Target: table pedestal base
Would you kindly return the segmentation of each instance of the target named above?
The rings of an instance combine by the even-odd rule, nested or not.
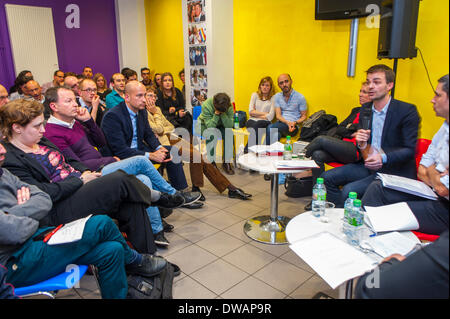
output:
[[[285,234],[285,229],[287,225],[291,218],[279,216],[274,220],[269,216],[260,216],[248,220],[244,226],[244,231],[248,237],[254,240],[262,243],[280,245],[284,244],[288,244]]]

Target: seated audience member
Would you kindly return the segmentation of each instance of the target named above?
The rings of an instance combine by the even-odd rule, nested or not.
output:
[[[160,89],[157,94],[158,100],[157,98],[156,104],[161,110],[164,116],[173,124],[175,128],[182,127],[186,129],[192,135],[192,127],[193,119],[191,114],[186,111],[184,97],[182,93],[179,89],[174,86],[174,82],[173,77],[171,73],[164,73],[161,77],[161,85]]]
[[[102,128],[109,146],[113,154],[123,160],[124,159],[135,156],[145,156],[152,161],[157,163],[164,164],[166,168],[170,183],[176,190],[181,191],[188,187],[181,162],[174,163],[170,153],[172,148],[162,146],[150,127],[148,121],[148,117],[146,109],[145,86],[141,83],[137,81],[130,81],[125,88],[125,101],[121,103],[106,113],[102,122]],[[184,207],[191,208],[199,208],[201,203],[194,202]],[[199,192],[195,200],[197,200],[202,196]],[[178,152],[177,148],[173,148],[174,153]]]
[[[64,86],[68,87],[73,90],[77,97],[78,97],[80,93],[79,88],[79,81],[76,75],[67,75],[67,72],[64,81]]]
[[[182,80],[183,85],[182,90],[181,90],[185,101],[186,103],[185,87],[185,70],[183,69],[179,72],[178,76],[179,75],[181,82]]]
[[[38,187],[50,196],[53,206],[49,214],[39,222],[43,225],[57,225],[70,222],[87,216],[91,214],[98,215],[105,214],[118,220],[120,231],[127,233],[129,241],[138,252],[145,253],[154,253],[156,249],[148,216],[145,209],[153,203],[160,206],[160,193],[151,190],[135,177],[119,170],[105,176],[89,170],[82,163],[63,156],[58,148],[43,136],[44,128],[43,105],[35,101],[21,99],[4,105],[0,110],[0,120],[2,133],[5,138],[4,145],[7,151],[3,166],[24,182]]]
[[[12,95],[17,92],[19,93],[17,94],[22,94],[22,92],[20,90],[20,86],[24,85],[23,80],[25,78],[33,78],[32,72],[28,70],[24,70],[20,72],[16,78],[14,84],[9,90],[9,94]]]
[[[185,155],[184,149],[189,149],[189,156],[183,157],[183,161],[189,161],[192,186],[192,191],[197,192],[201,192],[200,187],[204,186],[203,174],[207,177],[217,190],[221,193],[227,188],[229,198],[238,198],[244,200],[249,199],[252,195],[247,193],[231,184],[231,183],[215,166],[208,162],[203,157],[193,146],[190,142],[180,138],[170,139],[170,136],[175,127],[166,119],[161,110],[155,103],[157,99],[155,88],[151,87],[147,91],[146,97],[147,103],[148,120],[151,128],[163,146],[168,146],[176,144],[182,151],[181,155]],[[201,200],[206,200],[202,194]]]
[[[113,91],[108,87],[107,82],[103,74],[101,73],[96,73],[93,79],[97,86],[97,93],[100,98],[105,104],[106,106],[106,96]]]
[[[100,126],[105,110],[104,102],[100,98],[97,94],[97,87],[94,80],[88,79],[84,79],[80,84],[80,95],[77,101],[80,106],[88,110],[92,118],[98,126]]]
[[[274,101],[275,89],[271,77],[264,77],[259,84],[257,92],[252,94],[249,107],[249,115],[250,117],[246,124],[247,130],[250,132],[249,141],[250,146],[255,145],[260,145],[262,142],[262,136],[259,134],[262,128],[265,132],[266,127],[270,125],[274,117]],[[245,148],[246,153],[248,150],[248,143]]]
[[[155,73],[153,81],[153,85],[159,90],[161,87],[161,74],[159,73]]]
[[[27,90],[29,96],[35,100],[41,103],[43,103],[45,99],[44,95],[42,94],[42,90],[39,84],[39,83],[34,80],[30,80],[25,84],[26,92]]]
[[[324,178],[327,191],[327,200],[331,201],[339,208],[343,207],[344,202],[348,196],[349,192],[356,192],[359,196],[363,195],[367,188],[376,178],[377,172],[401,176],[416,179],[415,152],[420,118],[414,105],[391,98],[389,93],[394,85],[395,74],[391,68],[383,64],[373,66],[367,70],[367,80],[369,92],[369,98],[374,102],[364,104],[360,111],[360,124],[362,120],[362,114],[371,113],[370,130],[358,129],[355,138],[362,155],[362,160],[356,163],[351,163],[325,172],[320,176]]]
[[[125,87],[125,77],[120,73],[116,73],[112,75],[110,82],[112,83],[113,89],[111,93],[106,96],[106,107],[108,110],[123,102],[124,101]]]
[[[87,66],[85,66],[81,75],[86,79],[92,79],[93,77],[93,71],[91,67]]]
[[[382,183],[378,180],[371,183],[362,199],[363,205],[376,207],[401,202],[406,202],[418,220],[419,226],[418,231],[425,233],[438,235],[449,228],[449,223],[449,126],[449,75],[447,74],[439,79],[432,102],[436,116],[446,119],[434,137],[427,151],[422,157],[417,174],[418,178],[433,189],[438,196],[438,200],[430,200],[417,196],[383,187]]]
[[[298,133],[299,127],[298,127],[307,117],[307,105],[305,97],[300,93],[294,90],[292,87],[293,82],[289,74],[281,74],[278,78],[278,84],[282,92],[277,93],[274,97],[274,105],[277,122],[269,125],[266,130],[266,144],[269,145],[280,140],[281,137],[289,136],[294,136]]]
[[[234,122],[234,111],[229,96],[225,93],[219,93],[208,99],[202,104],[202,111],[198,119],[201,126],[201,133],[206,139],[207,148],[211,151],[207,154],[209,162],[215,162],[216,159],[215,150],[217,139],[222,139],[224,147],[223,152],[223,162],[222,166],[225,172],[230,175],[235,174],[232,164],[233,158],[234,138],[233,133],[226,134],[226,129],[232,129]],[[221,134],[220,137],[216,135]]]
[[[134,175],[148,187],[160,192],[164,192],[163,196],[167,196],[167,200],[180,205],[184,203],[189,204],[193,197],[192,195],[179,193],[164,180],[147,157],[141,156],[132,157],[122,161],[114,157],[103,157],[95,147],[100,149],[106,145],[104,135],[86,110],[78,107],[76,103],[74,94],[71,90],[64,88],[56,88],[48,91],[46,100],[53,114],[47,122],[44,136],[57,146],[65,157],[74,159],[84,164],[92,171],[101,171],[102,176],[120,169],[131,175]],[[164,237],[163,228],[169,231],[173,230],[173,226],[163,222],[157,207],[150,206],[147,210],[155,237],[155,244],[167,246],[168,242]],[[164,195],[166,193],[171,194],[170,196]]]
[[[53,81],[48,82],[43,84],[41,88],[42,88],[42,94],[45,94],[46,90],[47,90],[52,87],[56,87],[63,86],[64,84],[64,72],[60,70],[58,70],[54,72]]]
[[[143,67],[145,68],[141,68],[141,74],[142,80],[141,82],[146,88],[147,89],[152,86],[153,86],[153,83],[151,77],[151,72],[149,68],[147,67]]]
[[[449,299],[449,232],[447,229],[438,240],[406,257],[399,254],[392,255],[384,259],[380,265],[374,270],[360,277],[355,288],[355,296],[359,299]]]
[[[21,76],[22,73],[16,78],[14,87],[17,87],[17,90],[12,93],[10,92],[9,100],[11,101],[19,99],[26,98],[30,95],[26,88],[26,83],[31,80],[33,80],[33,76],[24,75],[27,74],[32,74],[29,71]]]
[[[123,71],[122,70],[122,75],[124,75],[126,83],[130,82],[131,81],[137,81],[137,72],[131,69],[127,69]]]
[[[8,93],[5,87],[0,84],[0,107],[8,103],[9,102]]]

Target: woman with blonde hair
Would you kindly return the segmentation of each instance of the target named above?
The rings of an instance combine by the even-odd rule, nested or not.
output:
[[[106,102],[106,96],[113,91],[107,86],[107,82],[106,79],[102,73],[96,73],[93,78],[93,80],[97,86],[97,94],[103,102]]]
[[[246,124],[246,126],[250,133],[249,140],[250,146],[262,144],[261,143],[262,134],[258,134],[259,129],[264,129],[264,133],[267,126],[270,125],[275,113],[274,106],[274,102],[275,88],[271,76],[262,78],[258,86],[258,90],[252,94],[249,107],[249,113],[250,117]],[[248,143],[244,151],[248,152]]]

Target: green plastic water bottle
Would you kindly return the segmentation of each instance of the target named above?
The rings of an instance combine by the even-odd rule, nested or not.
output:
[[[291,160],[292,158],[292,148],[291,137],[289,136],[287,136],[286,141],[285,145],[284,143],[283,160]]]
[[[234,115],[234,129],[238,129],[240,128],[239,125],[239,119],[237,111]]]

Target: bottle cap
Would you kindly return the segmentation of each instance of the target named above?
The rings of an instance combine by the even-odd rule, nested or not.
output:
[[[349,194],[349,198],[353,199],[357,199],[357,193],[355,192],[350,192]]]
[[[291,136],[290,136],[285,137],[289,140],[290,138],[291,140]]]
[[[317,184],[323,184],[324,183],[324,179],[322,178],[317,178]]]
[[[354,207],[361,207],[361,200],[357,199],[356,198],[353,202]]]

